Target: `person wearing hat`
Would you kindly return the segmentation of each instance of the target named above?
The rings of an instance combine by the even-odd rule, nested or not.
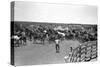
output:
[[[60,48],[59,44],[60,40],[58,39],[55,40],[55,41],[56,53],[59,53]]]

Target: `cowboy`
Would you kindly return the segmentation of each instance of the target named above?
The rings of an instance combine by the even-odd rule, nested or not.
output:
[[[58,39],[55,40],[55,41],[56,53],[59,53],[60,48],[59,44],[60,40]]]

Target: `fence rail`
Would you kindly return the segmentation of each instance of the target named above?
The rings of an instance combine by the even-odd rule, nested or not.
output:
[[[97,57],[97,41],[91,41],[93,42],[88,42],[84,43],[76,48],[74,49],[73,50],[70,56],[70,62],[78,62],[87,61],[91,61],[92,59],[96,59]]]

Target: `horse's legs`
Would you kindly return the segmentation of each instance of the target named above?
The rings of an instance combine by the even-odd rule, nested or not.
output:
[[[14,47],[18,47],[18,42],[19,41],[15,40]]]
[[[23,40],[21,38],[20,43],[21,41],[20,46],[24,45],[23,44]]]
[[[34,37],[33,44],[37,43],[36,42],[36,39]]]
[[[44,39],[41,39],[41,42],[44,46]]]
[[[43,46],[45,43],[45,37],[43,40]]]
[[[19,44],[20,40],[17,40],[17,47],[19,47],[20,43]]]
[[[34,41],[34,37],[32,35],[32,44]]]
[[[25,46],[27,41],[25,37],[24,42]]]
[[[45,39],[43,39],[43,46],[45,43]]]

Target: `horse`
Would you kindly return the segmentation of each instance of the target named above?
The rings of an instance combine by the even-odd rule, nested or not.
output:
[[[11,39],[13,42],[14,43],[14,47],[19,47],[20,41],[20,37],[17,35],[12,35]]]

